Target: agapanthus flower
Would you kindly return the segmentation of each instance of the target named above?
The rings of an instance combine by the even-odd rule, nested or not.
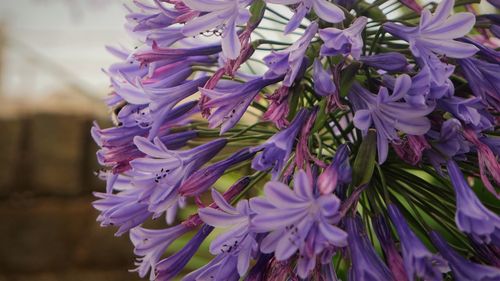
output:
[[[320,19],[332,23],[337,23],[343,21],[345,18],[344,12],[338,7],[334,4],[326,0],[266,0],[266,2],[278,4],[292,5],[296,5],[295,12],[294,16],[290,20],[284,29],[284,33],[287,34],[293,31],[298,28],[305,16],[313,9],[315,13]]]
[[[390,33],[408,42],[410,46],[410,49],[417,60],[422,67],[427,66],[432,73],[431,77],[438,85],[442,85],[446,79],[454,70],[453,66],[441,62],[437,55],[443,55],[454,58],[469,58],[479,50],[473,45],[453,40],[463,36],[469,32],[475,23],[475,16],[471,13],[460,13],[450,16],[454,4],[454,0],[442,0],[438,5],[433,15],[428,9],[424,9],[421,16],[419,26],[415,27],[410,27],[390,22],[384,24],[384,29]]]
[[[138,271],[140,277],[144,277],[150,270],[150,280],[154,280],[155,268],[156,265],[167,248],[177,239],[182,235],[188,232],[190,228],[182,224],[170,228],[162,229],[147,229],[140,227],[133,228],[130,232],[130,238],[134,246],[134,254],[138,256],[136,263],[137,268],[133,271]]]
[[[397,130],[413,135],[424,135],[430,128],[430,120],[425,116],[434,110],[433,106],[415,107],[405,102],[398,102],[410,88],[412,83],[409,76],[402,74],[396,79],[395,86],[391,96],[386,88],[381,86],[378,94],[376,96],[369,92],[358,84],[354,84],[349,97],[355,101],[355,110],[354,122],[355,126],[366,133],[373,123],[377,131],[377,139],[378,159],[379,163],[385,162],[388,152],[388,142],[399,141]]]
[[[325,42],[321,47],[320,55],[327,56],[332,56],[340,54],[345,55],[352,55],[355,59],[359,59],[360,57],[363,45],[363,41],[361,37],[361,33],[367,24],[367,17],[359,17],[347,28],[342,30],[335,28],[326,28],[319,31],[320,38]]]
[[[140,137],[136,137],[133,141],[141,152],[145,153],[147,157],[137,158],[130,162],[132,169],[133,184],[140,188],[144,194],[139,198],[148,202],[148,209],[158,215],[171,206],[179,197],[178,189],[182,181],[192,172],[209,160],[224,147],[227,141],[224,139],[219,139],[194,148],[189,150],[177,151],[168,150],[158,138],[151,142],[144,138]]]
[[[348,216],[345,219],[346,230],[348,234],[348,248],[352,263],[349,275],[349,281],[361,281],[384,280],[390,281],[394,279],[392,274],[375,251],[369,240],[360,217],[358,216],[354,217]]]
[[[434,231],[429,234],[432,241],[448,264],[451,269],[454,279],[458,281],[468,281],[472,280],[483,281],[487,281],[500,280],[500,270],[497,268],[475,263],[472,262],[466,259],[457,253],[449,246],[441,235]]]
[[[248,269],[252,255],[258,252],[258,246],[255,235],[250,229],[250,221],[254,213],[251,209],[247,200],[239,201],[236,207],[232,207],[217,191],[212,190],[212,196],[219,209],[205,208],[199,210],[200,218],[206,223],[215,227],[228,229],[212,241],[209,251],[214,255],[218,256],[214,259],[221,259],[216,268],[212,266],[207,265],[203,274],[214,275],[216,280],[226,280],[219,277],[221,271],[228,271],[235,268],[239,276],[244,276]],[[216,271],[216,273],[211,272]]]
[[[455,189],[457,205],[457,208],[455,217],[456,223],[460,230],[471,235],[475,240],[486,243],[492,243],[496,245],[500,245],[500,217],[493,212],[489,210],[484,206],[471,189],[465,180],[463,175],[458,166],[453,160],[449,160],[447,166],[450,179]]]
[[[384,1],[323,0],[134,0],[135,7],[127,11],[125,28],[137,45],[132,49],[107,47],[119,60],[104,71],[112,85],[105,102],[112,116],[113,126],[101,129],[95,124],[91,133],[100,148],[96,156],[103,169],[95,174],[106,183],[106,191],[95,193],[100,226],[116,226],[116,236],[129,232],[136,257],[135,270],[140,276],[157,281],[178,279],[186,281],[260,281],[264,280],[381,281],[441,280],[451,277],[458,280],[500,281],[498,269],[474,263],[500,265],[500,223],[495,202],[498,198],[500,143],[498,129],[500,52],[496,51],[499,16],[481,13],[471,2],[445,0],[422,6],[414,0]],[[449,234],[452,242],[471,262],[457,254],[431,227]],[[472,183],[483,183],[489,193],[476,196],[463,175]],[[168,227],[149,229],[149,221],[162,218]],[[193,261],[197,254],[213,256],[204,264]],[[439,252],[429,246],[425,231],[430,231],[430,237]]]
[[[384,253],[385,259],[390,270],[395,279],[399,281],[408,281],[408,275],[405,269],[403,259],[399,251],[392,235],[392,231],[385,217],[379,214],[372,217],[372,222],[378,240]]]
[[[422,159],[423,154],[425,150],[431,148],[430,144],[429,144],[424,136],[406,135],[404,139],[403,139],[401,143],[393,143],[392,146],[394,150],[399,157],[406,162],[412,165],[417,165]]]
[[[212,128],[221,126],[221,134],[232,128],[241,118],[250,104],[263,88],[271,84],[273,84],[283,79],[283,76],[266,79],[267,78],[257,78],[243,84],[237,83],[212,90],[203,88],[199,88],[202,94],[209,98],[209,100],[205,102],[204,107],[212,109],[213,108],[217,109],[209,116],[209,126]]]
[[[405,72],[409,64],[405,56],[399,53],[395,52],[389,52],[367,56],[359,56],[359,60],[365,64],[378,69],[384,70],[390,72]]]
[[[221,177],[228,168],[236,164],[240,163],[253,157],[254,152],[250,152],[250,148],[246,148],[235,153],[229,157],[204,168],[198,170],[188,177],[182,184],[179,189],[179,193],[185,196],[191,196],[198,195],[202,193],[207,190]]]
[[[302,278],[307,277],[315,264],[316,256],[324,250],[327,245],[342,247],[346,246],[346,240],[347,234],[339,228],[333,225],[333,219],[339,208],[339,199],[333,194],[320,195],[314,191],[311,179],[301,170],[294,175],[294,187],[293,191],[286,185],[277,181],[268,182],[264,189],[265,198],[255,198],[250,201],[251,208],[256,214],[252,221],[253,229],[257,232],[270,232],[261,243],[261,251],[265,253],[274,252],[277,260],[285,260],[289,258],[296,252],[300,252],[297,268],[298,275]]]
[[[396,228],[402,245],[402,250],[405,268],[407,273],[408,280],[412,281],[417,277],[426,280],[442,280],[442,274],[438,266],[442,266],[446,264],[441,258],[431,253],[424,245],[421,241],[410,228],[404,217],[396,206],[392,204],[388,206],[388,211],[392,221]]]
[[[317,94],[321,96],[327,96],[335,94],[337,90],[336,86],[332,78],[333,78],[331,71],[323,69],[323,67],[320,60],[314,60],[314,77],[313,75],[314,83],[314,88]]]
[[[185,245],[182,249],[170,256],[159,261],[156,265],[153,280],[158,281],[169,281],[181,272],[189,261],[194,255],[199,248],[201,244],[212,231],[214,227],[206,225],[203,225],[193,237]]]
[[[253,1],[249,0],[215,0],[211,1],[189,0],[182,0],[186,5],[193,10],[203,12],[203,14],[188,21],[184,26],[182,30],[183,34],[187,36],[193,36],[206,31],[210,32],[211,28],[215,28],[214,33],[220,33],[221,39],[222,50],[227,58],[233,59],[237,58],[240,53],[241,45],[237,34],[236,25],[246,23],[250,17],[250,12],[245,8]]]
[[[323,194],[327,194],[333,192],[338,184],[347,184],[351,182],[352,170],[349,161],[349,151],[347,145],[342,145],[338,147],[335,155],[332,160],[332,162],[320,175],[317,182],[318,190]]]
[[[500,81],[498,78],[498,74],[500,70],[500,63],[491,63],[475,58],[463,59],[458,61],[465,75],[469,82],[469,86],[477,97],[480,97],[483,102],[496,109],[497,111],[500,110]]]
[[[272,169],[273,178],[277,178],[282,170],[286,161],[287,161],[294,145],[296,137],[299,132],[309,113],[305,110],[301,110],[297,115],[292,122],[289,127],[277,133],[270,138],[263,144],[253,148],[253,152],[262,151],[252,160],[252,168],[256,170],[263,171],[270,169]]]
[[[316,34],[318,29],[318,24],[314,22],[307,27],[302,36],[289,47],[280,51],[274,51],[263,59],[265,64],[267,65],[269,69],[264,75],[265,80],[284,75],[283,84],[285,86],[290,87],[298,76],[298,75],[303,68],[304,56],[309,45],[312,39]]]

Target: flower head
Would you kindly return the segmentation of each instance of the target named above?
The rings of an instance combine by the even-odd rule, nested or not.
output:
[[[252,228],[257,232],[270,232],[261,243],[261,251],[265,253],[274,252],[276,259],[283,261],[291,257],[295,252],[300,251],[300,256],[298,262],[297,272],[301,278],[307,277],[315,264],[316,257],[329,245],[340,247],[345,246],[347,234],[339,228],[333,225],[333,220],[340,206],[338,198],[332,194],[319,195],[314,190],[310,179],[302,169],[295,174],[293,191],[285,184],[275,181],[268,182],[264,189],[265,198],[255,198],[250,201],[250,206],[256,214],[252,221]]]
[[[354,84],[349,96],[354,102],[355,111],[354,122],[355,126],[366,133],[373,123],[377,131],[377,137],[378,159],[379,163],[385,162],[388,152],[388,142],[399,141],[398,130],[413,135],[424,135],[430,128],[430,122],[425,116],[434,110],[433,106],[414,107],[408,103],[399,101],[409,90],[412,83],[409,76],[404,74],[397,77],[392,96],[390,95],[386,87],[381,87],[377,96],[372,94],[358,84]]]
[[[285,4],[290,5],[294,4],[297,5],[295,14],[290,20],[284,29],[284,33],[287,34],[293,31],[298,28],[305,16],[312,10],[313,10],[319,18],[325,21],[332,23],[337,23],[343,21],[345,18],[344,12],[338,7],[334,4],[326,0],[266,0],[266,2],[280,4]]]
[[[433,15],[429,10],[423,9],[419,26],[415,27],[410,27],[393,23],[388,23],[384,24],[384,28],[390,33],[410,43],[410,49],[422,67],[427,66],[432,73],[431,77],[438,85],[442,85],[446,79],[454,70],[453,66],[442,63],[436,55],[444,55],[454,58],[466,58],[475,54],[479,50],[473,45],[453,40],[463,36],[469,32],[475,23],[475,16],[471,13],[460,13],[450,16],[454,4],[454,0],[443,0],[438,5]]]
[[[459,229],[464,232],[471,235],[475,240],[485,243],[492,243],[496,245],[500,245],[500,217],[485,207],[477,197],[466,182],[461,171],[457,164],[453,160],[449,160],[447,164],[449,176],[455,189],[457,205],[457,208],[455,217],[456,223]]]
[[[181,32],[186,36],[193,36],[205,32],[212,32],[222,37],[221,43],[223,52],[226,57],[232,59],[236,59],[240,53],[241,49],[240,41],[237,35],[236,26],[243,23],[247,22],[250,17],[250,12],[245,8],[252,2],[249,0],[182,0],[186,5],[194,11],[198,11],[203,13],[202,15],[187,21]],[[213,27],[215,31],[210,31]]]
[[[256,170],[263,171],[272,168],[273,178],[277,178],[282,170],[291,153],[296,137],[299,132],[301,127],[309,114],[306,110],[302,110],[297,115],[292,122],[289,127],[277,133],[269,139],[263,144],[253,148],[253,151],[262,151],[252,160],[252,168]]]
[[[351,26],[347,28],[342,30],[335,28],[326,28],[319,31],[320,38],[324,41],[324,44],[322,45],[320,53],[324,56],[332,56],[340,54],[345,55],[352,55],[355,59],[359,59],[360,57],[363,45],[363,41],[361,37],[361,33],[366,25],[367,21],[367,17],[359,17],[353,22]]]

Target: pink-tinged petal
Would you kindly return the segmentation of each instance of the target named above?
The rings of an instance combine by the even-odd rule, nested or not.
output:
[[[233,1],[217,0],[183,0],[182,2],[191,9],[196,11],[200,11],[209,12],[220,10],[227,9],[234,5]]]
[[[345,18],[344,12],[334,4],[329,2],[325,0],[314,0],[313,3],[313,8],[315,12],[318,16],[321,19],[331,23],[337,23],[343,21]]]
[[[209,30],[218,26],[224,23],[227,19],[224,14],[222,14],[219,12],[212,12],[207,14],[189,21],[184,25],[182,29],[182,33],[186,36],[193,36],[197,35],[202,32]]]
[[[335,226],[329,224],[325,222],[323,222],[318,224],[321,234],[324,235],[327,240],[331,243],[336,246],[341,247],[347,246],[347,233],[341,229]]]
[[[213,199],[216,204],[221,210],[231,214],[238,214],[237,210],[228,203],[224,198],[217,190],[213,189],[212,188],[211,194]]]
[[[236,31],[235,21],[236,17],[232,17],[227,23],[222,35],[222,41],[221,39],[223,54],[229,59],[235,59],[239,56],[241,49],[241,44]]]
[[[438,39],[438,40],[449,39],[453,39],[457,38],[462,37],[471,31],[475,23],[475,16],[471,13],[459,13],[450,17],[443,23],[439,26],[431,30],[426,31],[424,36],[427,38]]]
[[[266,184],[264,188],[264,192],[267,200],[277,207],[279,208],[283,208],[298,207],[297,204],[303,205],[304,201],[297,197],[293,191],[286,185],[280,182],[275,181],[271,181]]]
[[[313,195],[311,183],[306,173],[302,170],[300,170],[295,174],[294,179],[294,190],[295,194],[305,199],[313,199]]]
[[[479,49],[473,45],[466,43],[456,41],[452,40],[445,40],[421,38],[417,40],[420,45],[430,49],[435,52],[440,54],[444,54],[449,57],[456,58],[467,58],[473,56]]]
[[[264,213],[260,214],[252,219],[252,226],[256,232],[264,232],[279,229],[292,224],[300,220],[307,215],[303,208],[299,208],[299,209],[279,210],[272,212]]]
[[[248,219],[246,216],[229,214],[217,209],[212,208],[208,207],[209,208],[203,208],[199,210],[199,215],[202,220],[206,223],[212,226],[217,227],[229,227],[235,224],[241,223]]]
[[[368,130],[370,127],[372,123],[371,113],[370,110],[363,109],[355,112],[355,115],[353,120],[356,127],[361,130]]]

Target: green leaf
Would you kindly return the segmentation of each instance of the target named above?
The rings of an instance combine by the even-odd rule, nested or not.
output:
[[[355,76],[361,65],[361,64],[357,62],[353,62],[343,70],[342,70],[341,74],[340,89],[340,95],[341,97],[345,97],[348,93],[352,85],[355,80]]]
[[[375,160],[377,143],[376,145],[376,132],[373,130],[369,130],[367,134],[364,138],[359,148],[354,162],[353,169],[353,185],[358,186],[369,183],[372,177],[376,163]]]
[[[247,26],[258,25],[264,15],[266,4],[263,0],[257,0],[253,2],[253,3],[250,7],[250,12],[251,16],[247,24]]]
[[[374,20],[375,21],[384,21],[387,19],[384,13],[380,8],[380,6],[379,6],[365,2],[360,2],[359,1],[358,6],[361,10],[361,11],[360,15],[365,16]]]
[[[316,120],[315,121],[311,134],[313,134],[323,128],[326,121],[328,117],[326,113],[327,98],[323,98],[319,104],[319,108]]]

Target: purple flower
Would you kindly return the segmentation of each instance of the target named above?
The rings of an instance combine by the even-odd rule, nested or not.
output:
[[[215,55],[221,52],[222,48],[220,44],[216,44],[202,45],[190,48],[160,48],[154,43],[151,50],[140,51],[134,54],[135,59],[139,61],[143,65],[155,62],[168,63],[172,63],[182,61],[194,57],[202,57],[206,56]]]
[[[209,100],[205,102],[204,107],[209,108],[216,108],[215,112],[212,113],[209,118],[209,127],[213,128],[221,126],[221,134],[224,133],[236,125],[246,111],[249,105],[263,88],[269,85],[276,83],[281,80],[284,76],[267,79],[265,78],[257,78],[242,84],[240,83],[235,83],[225,87],[214,90],[199,88],[202,95],[209,97]]]
[[[176,151],[168,150],[161,142],[158,138],[154,139],[153,143],[141,137],[134,137],[134,143],[141,152],[145,153],[149,157],[138,158],[130,162],[132,168],[133,184],[143,190],[143,194],[140,198],[148,202],[148,209],[157,216],[173,205],[179,197],[178,189],[182,181],[190,174],[218,153],[225,145],[227,141],[224,139],[218,139],[188,150],[180,151]]]
[[[270,138],[263,144],[253,148],[252,151],[254,152],[262,150],[262,152],[255,157],[252,162],[252,168],[261,171],[265,171],[272,168],[273,179],[277,178],[282,170],[291,153],[297,136],[303,124],[306,120],[309,114],[307,110],[301,110],[293,120],[289,127],[277,133]]]
[[[346,56],[350,54],[356,59],[360,58],[363,45],[361,34],[366,25],[367,21],[367,17],[359,17],[346,29],[329,28],[321,29],[319,32],[320,38],[325,42],[321,47],[320,55],[325,56],[333,56],[341,54]]]
[[[398,233],[402,246],[402,250],[405,268],[408,276],[408,280],[413,281],[417,277],[423,280],[436,281],[442,280],[442,274],[437,265],[442,265],[446,263],[439,258],[439,257],[428,251],[428,250],[410,228],[407,223],[404,217],[396,206],[391,203],[388,207],[388,213]]]
[[[201,244],[211,232],[213,230],[213,226],[203,225],[199,231],[189,240],[181,250],[174,254],[162,260],[156,264],[155,272],[153,280],[158,281],[168,281],[173,279],[176,275],[180,273],[199,248]]]
[[[367,56],[360,56],[359,60],[365,64],[372,67],[390,72],[404,72],[408,66],[408,62],[405,56],[399,53],[393,52],[384,53]]]
[[[224,173],[228,168],[236,164],[240,163],[253,157],[255,153],[251,152],[249,148],[246,148],[235,153],[229,157],[225,159],[210,165],[195,172],[191,175],[184,181],[179,189],[179,193],[184,196],[193,196],[198,195],[204,192],[214,184]]]
[[[481,281],[491,281],[500,280],[500,269],[480,264],[474,263],[464,258],[455,252],[445,241],[437,232],[433,231],[429,233],[431,239],[433,243],[437,248],[443,257],[447,260],[448,264],[451,269],[453,274],[454,280],[459,281],[468,281],[472,280]]]
[[[404,265],[403,259],[400,254],[398,250],[395,242],[392,235],[392,231],[389,226],[384,216],[380,215],[375,215],[377,216],[372,217],[372,223],[379,242],[384,252],[386,261],[388,266],[392,273],[395,279],[399,281],[409,281]]]
[[[306,51],[313,37],[316,35],[318,28],[317,22],[312,22],[305,31],[301,38],[296,41],[289,47],[284,50],[278,51],[274,51],[263,59],[265,64],[267,65],[269,69],[264,75],[265,80],[285,75],[283,82],[284,86],[290,87],[303,69],[303,63]]]
[[[321,62],[318,58],[314,62],[314,74],[313,76],[315,93],[321,96],[329,96],[335,94],[337,90],[332,78],[332,74],[330,70],[324,70]]]
[[[293,4],[297,5],[294,16],[290,20],[284,29],[284,33],[287,34],[295,30],[299,26],[301,22],[304,18],[312,9],[316,14],[319,18],[327,22],[334,23],[342,22],[345,18],[344,12],[334,4],[326,0],[266,0],[266,2],[277,4],[293,5]]]
[[[406,135],[401,143],[393,143],[392,146],[394,150],[402,160],[414,166],[418,164],[421,160],[425,150],[431,148],[430,144],[427,141],[424,136],[420,136]]]
[[[457,208],[455,218],[458,228],[462,231],[472,236],[476,241],[484,243],[492,243],[498,246],[500,245],[500,218],[494,213],[485,207],[470,188],[458,166],[452,159],[447,162],[448,174],[455,189],[456,197],[456,204]]]
[[[101,212],[97,218],[97,221],[101,222],[101,226],[118,226],[119,228],[115,235],[115,236],[119,236],[133,228],[141,224],[153,214],[148,209],[148,204],[140,199],[144,190],[136,188],[130,188],[131,184],[130,183],[131,179],[127,177],[124,179],[119,177],[112,183],[115,184],[117,180],[124,181],[119,184],[128,186],[128,188],[116,194],[110,193],[93,193],[99,199],[91,203],[94,208]]]
[[[471,89],[474,94],[482,99],[482,101],[498,111],[500,110],[500,80],[497,75],[500,71],[500,63],[491,63],[474,58],[469,58],[467,59],[463,59],[458,61],[463,71]]]
[[[461,133],[462,129],[463,129],[461,123],[456,119],[451,119],[447,120],[442,123],[440,131],[430,130],[427,134],[433,149],[439,153],[434,153],[429,151],[426,155],[431,158],[432,162],[439,163],[445,163],[446,159],[469,152],[469,146],[465,140]]]
[[[500,195],[490,181],[490,177],[498,184],[500,184],[500,163],[497,156],[493,151],[488,144],[483,142],[486,138],[480,138],[476,132],[470,128],[465,128],[463,132],[463,136],[470,142],[475,145],[477,152],[478,164],[480,169],[480,173],[481,179],[486,188],[494,195],[500,200]]]
[[[164,229],[147,229],[140,227],[133,228],[130,232],[130,238],[134,246],[134,254],[139,256],[135,264],[137,267],[134,271],[138,272],[141,278],[145,276],[151,268],[150,280],[154,280],[155,268],[156,265],[169,246],[178,238],[189,231],[190,228],[182,224],[176,226]]]
[[[320,175],[317,182],[318,189],[321,194],[328,194],[334,191],[338,184],[347,184],[351,182],[352,169],[351,169],[349,161],[349,151],[347,145],[340,145],[337,150],[332,162]]]
[[[235,59],[239,56],[241,49],[241,44],[237,34],[236,25],[246,23],[250,17],[250,12],[245,8],[253,1],[249,0],[183,0],[183,3],[193,10],[203,12],[203,14],[187,22],[183,27],[182,31],[185,36],[194,36],[214,28],[213,33],[220,34],[222,38],[221,43],[224,56],[230,59]]]
[[[380,164],[386,161],[388,150],[388,142],[399,141],[398,130],[413,135],[424,135],[430,128],[430,122],[425,116],[434,110],[434,106],[415,107],[405,102],[398,102],[410,89],[412,83],[409,75],[403,74],[396,79],[393,94],[389,95],[387,88],[381,86],[377,96],[372,94],[358,84],[354,84],[348,97],[353,101],[355,110],[354,125],[359,129],[366,133],[373,123],[377,131],[377,138],[378,160]]]
[[[379,280],[390,281],[394,279],[390,271],[377,254],[370,241],[368,238],[362,222],[360,216],[353,217],[347,216],[345,220],[346,229],[348,234],[348,248],[352,265],[349,274],[349,281],[366,281]]]
[[[479,50],[473,45],[453,40],[462,37],[470,31],[475,22],[475,16],[471,13],[459,13],[449,16],[453,9],[454,0],[443,0],[438,5],[433,15],[429,10],[423,9],[419,26],[415,27],[410,27],[393,23],[391,22],[384,24],[384,29],[390,33],[408,42],[411,50],[413,54],[417,59],[421,67],[428,66],[431,73],[431,78],[438,85],[442,85],[450,74],[453,73],[454,67],[443,63],[439,59],[436,54],[443,55],[454,58],[466,58],[475,54]]]
[[[485,110],[483,105],[480,99],[475,97],[465,99],[460,97],[454,96],[439,99],[437,103],[438,107],[452,114],[456,118],[462,121],[463,123],[480,130],[485,130],[490,129],[493,125],[494,120],[489,113]]]
[[[218,192],[213,189],[212,196],[219,209],[209,208],[204,208],[199,210],[200,218],[209,225],[220,228],[226,228],[227,230],[218,236],[211,242],[209,250],[212,254],[225,257],[223,262],[218,264],[219,270],[226,270],[231,267],[236,268],[239,276],[244,276],[248,269],[250,260],[253,255],[258,252],[258,245],[255,239],[255,234],[250,231],[250,220],[254,213],[251,211],[248,200],[243,200],[239,201],[236,207],[232,207]],[[217,278],[215,280],[223,280]]]
[[[340,247],[346,246],[346,232],[333,225],[333,220],[340,206],[340,200],[333,194],[320,195],[314,192],[310,179],[302,169],[295,174],[293,191],[285,184],[275,181],[268,182],[264,188],[265,198],[253,198],[250,202],[251,208],[256,214],[252,221],[253,229],[257,232],[270,232],[261,242],[261,252],[266,253],[274,252],[277,260],[282,261],[289,259],[295,252],[299,251],[300,255],[297,266],[297,274],[302,278],[306,278],[314,267],[316,263],[316,256],[322,252],[329,245]]]
[[[149,130],[135,123],[140,117],[132,115],[141,115],[141,110],[129,105],[125,105],[120,111],[117,118],[122,124],[117,127],[113,127],[102,129],[95,123],[91,130],[91,134],[94,140],[101,148],[97,153],[98,162],[102,165],[111,167],[114,173],[123,172],[130,169],[129,162],[136,158],[145,156],[133,143],[134,136],[147,136]],[[188,131],[179,133],[169,134],[170,128],[173,126],[184,124],[195,111],[194,108],[198,102],[194,101],[177,106],[169,112],[158,132],[158,136],[163,143],[170,149],[178,149],[185,145],[187,141],[197,136],[196,131]]]

